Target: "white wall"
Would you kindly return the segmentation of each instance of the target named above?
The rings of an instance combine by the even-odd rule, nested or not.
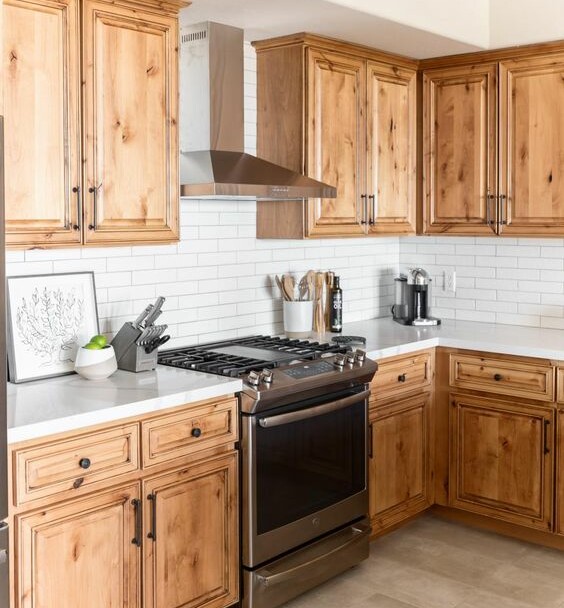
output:
[[[255,202],[181,201],[181,242],[167,246],[151,246],[15,251],[7,253],[7,274],[14,275],[95,270],[101,328],[104,333],[112,333],[159,294],[167,297],[161,321],[169,324],[174,344],[186,344],[238,335],[282,332],[281,301],[271,285],[271,274],[291,271],[302,272],[310,269],[332,269],[342,276],[345,322],[386,315],[392,302],[393,282],[399,254],[399,238],[377,240],[341,239],[317,241],[265,241],[255,239]],[[256,138],[256,67],[253,49],[246,44],[245,98],[246,148],[254,153]]]
[[[419,265],[430,271],[433,277],[433,314],[441,318],[479,321],[564,329],[564,239],[531,239],[455,237],[413,237],[400,240],[400,266],[402,270],[408,267]],[[457,287],[455,294],[442,292],[444,270],[455,270]]]

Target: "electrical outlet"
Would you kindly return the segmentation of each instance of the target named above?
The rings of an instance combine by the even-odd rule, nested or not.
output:
[[[456,272],[453,270],[446,270],[444,273],[444,291],[447,293],[456,293]]]

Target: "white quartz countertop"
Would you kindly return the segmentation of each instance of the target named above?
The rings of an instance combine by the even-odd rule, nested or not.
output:
[[[53,379],[20,384],[8,383],[7,407],[8,429],[8,444],[153,412],[172,407],[235,393],[241,390],[242,384],[241,380],[192,371],[177,369],[158,365],[156,371],[133,373],[119,370],[108,379],[99,381],[86,380],[75,374]]]
[[[12,443],[149,413],[163,409],[239,392],[242,387],[242,381],[198,372],[159,366],[155,371],[136,374],[119,371],[104,381],[87,381],[76,375],[16,385],[8,383],[8,442]],[[342,335],[358,335],[367,338],[366,351],[371,358],[378,359],[440,346],[564,361],[564,330],[559,330],[447,320],[437,327],[420,328],[398,325],[390,317],[345,324]],[[332,334],[326,334],[319,339],[329,341]]]
[[[369,357],[377,359],[412,352],[418,350],[439,346],[513,355],[560,360],[564,361],[564,330],[537,328],[463,321],[444,320],[441,325],[433,327],[417,327],[400,325],[389,318],[383,318],[357,322],[344,325],[342,335],[356,335],[365,337],[367,341],[365,349]],[[326,339],[330,339],[331,334],[327,334]]]

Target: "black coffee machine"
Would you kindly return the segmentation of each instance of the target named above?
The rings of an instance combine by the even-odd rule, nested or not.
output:
[[[404,325],[425,326],[435,326],[441,323],[440,319],[428,316],[431,298],[430,294],[431,280],[428,273],[422,268],[409,269],[407,276],[402,274],[395,279],[396,291],[396,296],[395,303],[392,308],[393,318],[396,322]]]

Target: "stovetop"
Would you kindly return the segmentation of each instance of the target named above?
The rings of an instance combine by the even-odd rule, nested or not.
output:
[[[331,343],[258,335],[254,336],[185,347],[159,352],[158,362],[163,365],[234,377],[240,377],[249,372],[275,368],[296,361],[309,361],[333,354],[349,352],[349,347]]]

